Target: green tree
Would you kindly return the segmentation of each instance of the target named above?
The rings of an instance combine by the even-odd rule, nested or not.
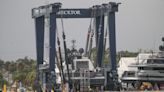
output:
[[[24,84],[22,85],[28,86],[32,86],[33,83],[36,78],[36,61],[32,59],[27,58],[29,57],[23,57],[25,58],[20,58],[15,61],[8,61],[4,62],[3,60],[0,60],[0,69],[2,69],[2,65],[3,66],[4,70],[10,73],[11,75],[12,73],[12,76],[13,82],[18,81],[20,81]],[[2,74],[0,76],[0,85],[1,87],[2,83],[4,83],[8,81],[4,80]],[[0,72],[1,73],[3,71],[0,71]]]
[[[4,61],[0,59],[0,70],[2,70],[4,66]]]
[[[121,57],[136,57],[138,54],[138,52],[130,52],[126,50],[127,51],[121,51],[117,52],[116,57],[116,61],[118,64],[118,60],[119,61]],[[108,47],[104,52],[103,60],[103,64],[110,64],[110,51]],[[91,60],[95,61],[96,63],[96,58],[97,60],[96,56],[97,58],[96,54],[97,56],[96,52],[97,53],[96,51],[96,47],[95,47],[93,48],[92,49]]]
[[[110,59],[109,56],[110,58],[109,53],[109,48],[105,50],[104,53],[103,60],[103,64],[109,64],[110,63]],[[91,53],[92,51],[91,56],[91,60],[95,62],[96,64],[97,54],[96,47],[95,47],[91,49]]]
[[[0,73],[0,89],[2,89],[4,84],[8,84],[8,83],[3,77],[2,73]]]
[[[9,66],[8,71],[10,71],[11,74],[12,72],[12,77],[13,81],[20,81],[24,84],[22,85],[27,85],[32,83],[32,82],[35,78],[35,73],[36,61],[31,59],[28,59],[26,56],[25,58],[21,59],[23,58],[18,59],[14,62],[11,62],[8,64],[9,63],[5,64]],[[28,82],[29,81],[31,82]]]
[[[4,69],[7,71],[9,71],[9,65],[12,63],[10,61],[6,61],[4,65]]]
[[[32,84],[33,85],[36,78],[36,69],[32,69],[32,71],[28,72],[28,73],[25,79],[27,85],[31,86],[32,88]]]
[[[127,51],[121,51],[117,52],[117,63],[119,61],[121,57],[136,57],[138,54],[138,52],[130,52],[126,50]]]
[[[130,52],[126,50],[127,51],[120,51],[116,54],[119,56],[124,57],[136,57],[138,54],[138,52]]]
[[[11,73],[15,71],[16,71],[16,63],[14,62],[10,62],[10,64],[8,66],[8,71]]]

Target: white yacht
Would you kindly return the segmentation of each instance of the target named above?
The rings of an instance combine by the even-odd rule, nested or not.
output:
[[[159,87],[159,88],[163,89],[162,88],[164,84],[164,52],[160,52],[156,53],[140,54],[135,58],[131,59],[132,61],[134,63],[127,64],[127,68],[125,68],[124,69],[127,69],[119,75],[121,76],[119,77],[122,83],[135,83],[133,84],[140,82],[140,83],[145,82],[149,82],[153,84],[157,84]],[[119,69],[117,70],[123,70],[123,69],[122,67],[122,69],[117,68]],[[125,61],[123,62],[128,62],[126,61],[128,60],[124,59]],[[120,65],[123,63],[119,63]],[[131,61],[127,61],[129,62],[131,62]],[[129,60],[128,57],[127,59]],[[125,63],[124,65],[126,65]]]

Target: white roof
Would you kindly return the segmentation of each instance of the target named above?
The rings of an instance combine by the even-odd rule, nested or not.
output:
[[[119,78],[121,77],[125,70],[126,71],[137,71],[137,68],[135,67],[127,67],[130,65],[137,63],[136,57],[122,57],[119,62],[118,72]]]
[[[139,58],[141,60],[150,58],[151,55],[152,57],[152,53],[141,53],[139,54],[138,55],[136,58]]]
[[[147,62],[147,59],[151,57],[149,56],[152,56],[152,53],[141,53],[136,57],[136,61],[137,59],[138,63],[142,63],[142,64]]]

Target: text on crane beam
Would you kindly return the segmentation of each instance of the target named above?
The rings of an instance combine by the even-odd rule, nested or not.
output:
[[[80,15],[81,14],[80,10],[62,10],[57,13],[59,15]]]

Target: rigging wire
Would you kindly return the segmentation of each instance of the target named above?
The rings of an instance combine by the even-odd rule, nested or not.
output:
[[[89,51],[88,47],[89,47],[90,40],[89,37],[90,39],[92,32],[91,34],[92,30],[92,17],[90,20],[90,24],[88,30],[87,38],[86,41],[85,54],[83,55],[88,56],[89,56]],[[93,10],[91,13],[91,18],[93,15]]]
[[[107,21],[106,20],[106,24],[105,35],[104,40],[103,51],[103,55],[102,62],[103,60],[104,62],[106,49],[107,37],[109,33],[108,30],[109,30],[108,26],[109,22]],[[109,14],[110,10],[109,8],[107,11],[107,16],[106,14],[107,18],[108,19]]]
[[[102,60],[103,62],[105,58],[106,46],[107,39],[108,33],[108,28],[106,25],[105,34],[104,41],[103,50],[103,54],[102,58],[103,56]],[[108,25],[108,20],[106,24],[107,25]]]
[[[60,64],[59,57],[57,56],[59,56],[56,52],[55,58],[56,56],[57,66],[59,69],[59,75],[61,76],[61,80],[63,80],[62,77],[63,77],[62,74]],[[57,53],[57,50],[56,51]]]
[[[91,26],[89,26],[87,37],[86,42],[85,52],[85,56],[89,55],[88,54],[88,48],[89,40],[91,32]]]
[[[68,67],[69,62],[68,64],[69,60],[68,62],[68,57],[67,53],[68,55],[67,50],[66,41],[66,37],[64,29],[64,26],[62,14],[61,13],[61,18],[62,30],[63,44],[64,46],[65,58],[66,65],[68,78],[69,89],[71,89],[71,85],[70,80],[71,82],[70,78],[69,65]]]
[[[93,42],[94,30],[96,30],[91,28],[90,40],[89,48],[88,53],[89,53],[88,58],[90,59],[91,58],[92,50],[92,44]],[[96,10],[93,6],[92,11],[92,15],[93,13],[92,17],[93,15],[92,19],[96,17],[94,16],[96,16]],[[91,27],[93,26],[94,29],[95,27],[95,19],[94,19],[92,23],[90,22]],[[91,25],[92,24],[93,22],[93,25]]]
[[[60,62],[60,68],[58,69],[61,69],[61,76],[62,74],[61,78],[63,81],[64,84],[65,82],[65,78],[63,68],[63,63],[62,65],[63,60],[61,52],[61,48],[60,43],[59,34],[57,29],[56,27],[57,37],[57,41],[59,54]]]

